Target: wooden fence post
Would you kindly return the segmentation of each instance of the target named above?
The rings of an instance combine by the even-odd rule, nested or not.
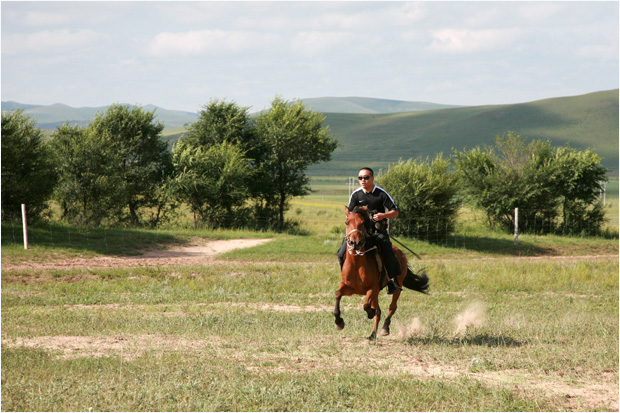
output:
[[[21,204],[22,215],[23,227],[23,233],[24,249],[28,249],[28,240],[27,225],[26,206],[25,204]]]
[[[517,245],[518,245],[518,208],[515,208],[514,215],[514,244]]]

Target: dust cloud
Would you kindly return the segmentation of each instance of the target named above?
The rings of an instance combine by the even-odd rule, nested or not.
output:
[[[425,329],[424,325],[418,317],[412,319],[408,325],[403,324],[397,321],[398,333],[398,338],[401,339],[406,339],[406,338],[418,335],[422,335]]]
[[[476,301],[470,304],[466,309],[455,317],[454,321],[455,329],[454,334],[459,335],[464,334],[469,327],[475,328],[481,326],[486,321],[486,317],[485,313],[486,307],[482,302]]]

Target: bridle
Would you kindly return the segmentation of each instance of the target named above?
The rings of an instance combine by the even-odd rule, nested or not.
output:
[[[347,249],[349,254],[353,255],[362,256],[371,251],[377,249],[377,245],[371,248],[363,251],[361,249],[365,246],[366,236],[366,232],[358,229],[353,229],[347,233],[345,237],[345,241],[347,244]],[[355,249],[353,245],[349,243],[350,235],[355,232],[359,232],[361,235],[362,241],[361,245],[359,249]]]

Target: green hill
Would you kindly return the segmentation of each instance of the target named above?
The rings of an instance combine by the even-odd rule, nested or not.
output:
[[[416,102],[360,97],[325,97],[321,98],[316,98],[302,99],[302,101],[308,108],[318,112],[329,113],[357,113],[366,114],[389,113],[396,113],[433,110],[460,107],[455,105],[444,105],[426,102]]]
[[[550,140],[554,145],[563,145],[567,143],[572,147],[582,149],[591,148],[603,157],[603,165],[610,169],[612,175],[618,175],[618,144],[619,140],[618,103],[618,89],[578,96],[549,99],[520,104],[468,107],[394,114],[366,114],[326,113],[326,123],[341,144],[334,153],[330,162],[311,167],[309,173],[313,175],[351,175],[362,165],[381,169],[401,159],[432,156],[440,152],[450,156],[453,147],[459,150],[472,148],[479,145],[493,145],[497,136],[511,130],[530,139]]]
[[[187,134],[187,129],[184,125],[179,127],[169,129],[165,129],[162,134],[162,138],[167,142],[170,148],[172,148],[172,145],[178,141],[186,132]]]

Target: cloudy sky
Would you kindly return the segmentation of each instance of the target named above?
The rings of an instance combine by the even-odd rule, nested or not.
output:
[[[553,97],[574,95],[619,88],[619,2],[466,2],[355,2],[286,1],[164,2],[59,2],[1,1],[1,98],[25,103],[40,104],[64,103],[74,107],[103,106],[113,103],[152,104],[169,109],[197,111],[211,99],[222,98],[256,110],[267,108],[275,95],[290,99],[330,96],[356,96],[462,105],[518,103]]]

